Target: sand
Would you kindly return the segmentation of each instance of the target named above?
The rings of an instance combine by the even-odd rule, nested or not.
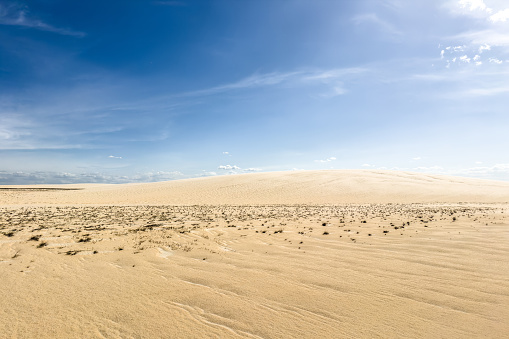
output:
[[[4,338],[413,338],[508,338],[509,329],[509,183],[391,171],[305,171],[250,174],[146,184],[110,185],[0,186],[0,332]]]

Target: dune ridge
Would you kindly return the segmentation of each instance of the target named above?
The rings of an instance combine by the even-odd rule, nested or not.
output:
[[[62,190],[42,190],[30,192],[12,190],[14,188],[22,188],[26,190],[28,186],[1,186],[10,190],[0,190],[1,203],[5,205],[30,204],[114,204],[118,205],[143,204],[246,204],[332,204],[355,203],[428,203],[433,202],[454,203],[461,202],[492,203],[509,201],[509,183],[505,182],[397,171],[353,170],[325,170],[315,171],[269,172],[188,179],[164,182],[137,184],[103,185],[89,184],[29,186],[33,189],[50,188]]]

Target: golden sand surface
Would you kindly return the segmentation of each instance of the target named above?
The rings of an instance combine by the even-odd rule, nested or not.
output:
[[[384,203],[465,202],[509,202],[509,182],[503,182],[395,171],[345,170],[273,172],[199,178],[155,183],[111,185],[92,184],[72,185],[4,186],[0,186],[0,205],[48,204],[79,205],[85,204],[122,205],[158,204],[185,205],[207,204],[211,205],[226,204],[236,205],[271,204],[311,204]]]
[[[33,186],[0,186],[0,337],[11,338],[499,338],[509,337],[509,183],[388,171],[312,171],[267,173],[195,179],[150,184]]]

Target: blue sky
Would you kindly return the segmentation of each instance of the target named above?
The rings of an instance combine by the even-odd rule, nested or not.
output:
[[[393,169],[509,180],[509,2],[498,0],[405,1],[401,0],[296,0],[62,1],[58,0],[22,1],[0,1],[0,184],[99,182],[110,183],[157,181],[223,174],[302,169]]]

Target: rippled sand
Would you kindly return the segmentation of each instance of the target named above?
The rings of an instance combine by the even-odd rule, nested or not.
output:
[[[59,186],[51,188],[81,188],[77,190],[47,190],[48,186],[30,187],[38,190],[0,190],[0,333],[7,338],[212,338],[247,337],[270,338],[479,338],[501,338],[509,334],[509,204],[509,184],[495,182],[397,172],[345,171],[269,173],[140,185],[87,185]]]

